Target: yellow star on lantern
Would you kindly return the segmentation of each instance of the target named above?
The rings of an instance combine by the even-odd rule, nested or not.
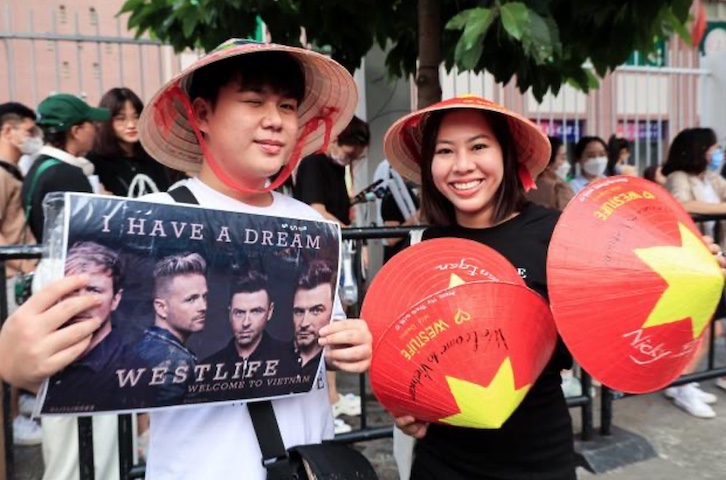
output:
[[[644,328],[668,324],[690,319],[694,339],[698,338],[708,324],[722,293],[724,285],[724,278],[719,266],[713,255],[699,238],[683,224],[678,224],[681,240],[681,246],[659,246],[634,250],[635,254],[666,281],[668,285],[642,327]]]
[[[441,422],[456,426],[476,428],[500,428],[522,401],[532,385],[527,384],[519,389],[515,389],[514,375],[510,359],[506,357],[502,363],[493,379],[487,387],[452,377],[445,377],[459,409],[459,413],[445,418],[440,419]]]

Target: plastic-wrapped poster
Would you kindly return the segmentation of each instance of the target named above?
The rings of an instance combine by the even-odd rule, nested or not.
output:
[[[71,365],[47,380],[41,392],[41,414],[79,414],[128,411],[219,402],[259,400],[303,393],[318,387],[316,377],[321,369],[322,349],[318,343],[318,330],[342,311],[336,297],[339,274],[340,230],[335,223],[213,210],[185,204],[167,204],[67,192],[53,202],[48,217],[57,227],[48,229],[50,258],[45,259],[46,267],[60,275],[87,274],[88,286],[75,294],[98,296],[98,305],[68,323],[95,316],[103,321],[84,352]]]

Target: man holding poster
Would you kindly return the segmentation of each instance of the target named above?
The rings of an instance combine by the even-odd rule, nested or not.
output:
[[[169,81],[151,100],[140,117],[139,130],[142,144],[155,159],[173,168],[198,174],[182,185],[202,207],[321,221],[322,217],[309,206],[272,191],[289,177],[301,157],[326,148],[331,138],[335,138],[349,122],[357,105],[356,84],[345,68],[329,58],[307,49],[233,39],[228,41]],[[150,446],[146,477],[158,480],[209,478],[264,480],[267,474],[246,403],[233,405],[206,405],[151,413]],[[69,277],[45,287],[7,320],[0,334],[0,376],[20,386],[37,389],[40,382],[72,362],[87,346],[100,321],[95,318],[58,330],[70,317],[93,306],[94,301],[64,300],[62,309],[55,305],[64,295],[87,284],[86,277]],[[319,442],[333,436],[333,419],[325,384],[306,393],[273,400],[274,412],[285,447]],[[373,345],[366,322],[358,318],[334,321],[319,330],[319,344],[325,348],[326,364],[333,368],[359,373],[368,369]],[[164,192],[146,198],[157,203],[174,203],[174,198]],[[274,182],[267,179],[279,172]]]

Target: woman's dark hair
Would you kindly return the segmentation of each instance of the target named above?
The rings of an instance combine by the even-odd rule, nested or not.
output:
[[[651,165],[647,167],[646,167],[644,171],[643,172],[643,178],[650,181],[657,183],[656,179],[657,171],[659,167],[659,165]]]
[[[612,176],[616,174],[615,167],[619,159],[621,150],[625,149],[630,153],[630,143],[624,138],[613,135],[609,138],[607,147],[608,159],[607,167],[605,172],[607,176]]]
[[[305,75],[299,62],[291,55],[285,52],[273,51],[268,51],[251,54],[234,56],[205,66],[194,72],[188,90],[190,99],[202,98],[210,102],[214,109],[221,88],[235,80],[246,89],[253,90],[266,86],[270,87],[274,93],[292,98],[301,103],[305,93]]]
[[[575,146],[573,154],[573,163],[577,163],[581,160],[585,150],[588,145],[593,142],[599,142],[607,153],[607,145],[603,139],[599,137],[595,136],[585,136],[580,138],[580,139]]]
[[[493,224],[501,222],[514,213],[521,210],[526,203],[523,187],[518,173],[519,161],[511,133],[506,118],[500,114],[481,111],[481,115],[485,116],[502,150],[503,162],[503,180],[494,195],[495,204],[492,219]],[[436,187],[434,183],[431,168],[436,146],[438,134],[443,119],[447,114],[466,109],[454,109],[450,110],[433,112],[424,121],[421,159],[422,197],[421,201],[423,214],[432,225],[453,225],[457,224],[455,212],[453,205]]]
[[[662,168],[662,173],[667,176],[671,173],[678,171],[682,171],[689,174],[697,175],[703,173],[709,164],[706,155],[707,150],[717,143],[717,138],[715,132],[709,128],[693,128],[683,130],[677,134],[670,146],[666,161]]]
[[[564,143],[559,137],[547,136],[551,146],[551,153],[548,165],[549,167],[553,164],[557,157],[560,147],[562,147]]]
[[[121,88],[112,88],[103,95],[99,103],[99,107],[106,108],[110,111],[111,119],[103,123],[99,123],[94,142],[93,152],[98,155],[115,158],[128,156],[128,153],[122,148],[120,139],[116,135],[113,124],[115,116],[121,112],[127,101],[130,102],[137,115],[140,115],[143,109],[143,103],[139,97],[131,90],[122,86]],[[146,155],[140,142],[136,142],[133,147],[133,156],[137,158],[142,158]]]

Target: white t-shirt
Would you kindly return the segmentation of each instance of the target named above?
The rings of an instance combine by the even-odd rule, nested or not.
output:
[[[266,472],[261,462],[261,454],[246,404],[242,402],[229,405],[199,406],[150,413],[150,439],[146,478],[153,480],[189,480],[212,479],[237,480],[265,480]],[[324,439],[332,438],[334,430],[332,412],[328,397],[327,380],[322,367],[312,390],[305,394],[272,401],[282,438],[286,448],[302,444],[317,443]],[[323,220],[322,216],[310,207],[292,198],[273,192],[273,203],[267,207],[254,207],[230,198],[207,186],[197,179],[191,179],[185,183],[203,207],[221,210],[281,216],[313,220]],[[158,193],[143,198],[160,203],[175,203],[167,193]],[[334,318],[345,317],[340,302],[336,299]]]

